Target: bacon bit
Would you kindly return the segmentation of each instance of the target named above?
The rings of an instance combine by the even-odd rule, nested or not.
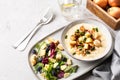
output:
[[[73,47],[76,45],[76,41],[70,41],[70,46]]]
[[[82,53],[82,56],[85,56],[86,54],[87,53]]]
[[[83,33],[85,30],[84,26],[81,26],[80,29]]]
[[[70,39],[73,41],[77,40],[76,39],[76,36],[75,35],[71,35]]]

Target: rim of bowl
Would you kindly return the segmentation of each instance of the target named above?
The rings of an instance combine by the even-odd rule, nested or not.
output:
[[[67,52],[68,55],[70,55],[73,58],[77,60],[80,60],[80,61],[95,61],[98,60],[104,57],[105,56],[109,53],[110,49],[112,49],[113,39],[112,39],[111,32],[106,28],[107,25],[100,21],[92,18],[86,18],[86,19],[76,20],[76,21],[74,21],[68,24],[64,29],[61,35],[61,42],[66,52]],[[109,39],[110,39],[109,42],[110,42],[110,44],[108,44],[108,42],[107,42],[107,46],[105,50],[101,56],[92,59],[81,59],[81,58],[77,58],[73,56],[72,54],[68,51],[67,47],[66,48],[65,39],[64,39],[65,33],[67,33],[67,31],[74,26],[78,24],[81,24],[81,23],[87,23],[88,22],[89,25],[89,21],[93,21],[93,22],[96,22],[100,24],[102,24],[102,28],[100,28],[100,26],[97,26],[98,28],[100,28],[101,32],[103,31],[104,32],[104,31],[108,31],[106,32],[108,37],[109,36]],[[96,26],[95,23],[91,23]],[[104,29],[104,31],[102,29]],[[87,20],[87,21],[86,20]],[[108,46],[109,45],[109,46]]]

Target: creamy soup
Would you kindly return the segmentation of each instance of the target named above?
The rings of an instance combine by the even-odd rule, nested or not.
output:
[[[69,29],[67,33],[66,34],[65,43],[68,50],[70,54],[72,54],[75,58],[79,59],[86,60],[94,59],[103,55],[106,48],[106,43],[107,45],[105,37],[101,31],[98,27],[90,24],[84,23],[81,24],[78,24]]]

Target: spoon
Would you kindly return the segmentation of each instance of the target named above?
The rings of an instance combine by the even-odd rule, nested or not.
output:
[[[49,23],[53,18],[53,14],[50,8],[46,8],[48,9],[46,10],[44,15],[40,21],[35,27],[35,28],[30,31],[24,36],[19,40],[18,39],[18,43],[17,41],[13,46],[16,50],[17,47],[17,50],[21,51],[25,50],[25,49],[32,38],[33,36],[38,30],[41,26]]]

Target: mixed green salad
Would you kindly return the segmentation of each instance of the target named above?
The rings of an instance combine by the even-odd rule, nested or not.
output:
[[[63,49],[64,50],[62,46],[59,42],[58,40],[55,40],[51,38],[48,38],[48,39],[36,44],[34,48],[32,49],[34,50],[31,50],[30,62],[36,74],[40,74],[47,80],[55,80],[68,77],[71,74],[76,72],[78,68],[78,65],[74,65],[73,67],[72,60],[68,58],[64,55],[62,53]]]

